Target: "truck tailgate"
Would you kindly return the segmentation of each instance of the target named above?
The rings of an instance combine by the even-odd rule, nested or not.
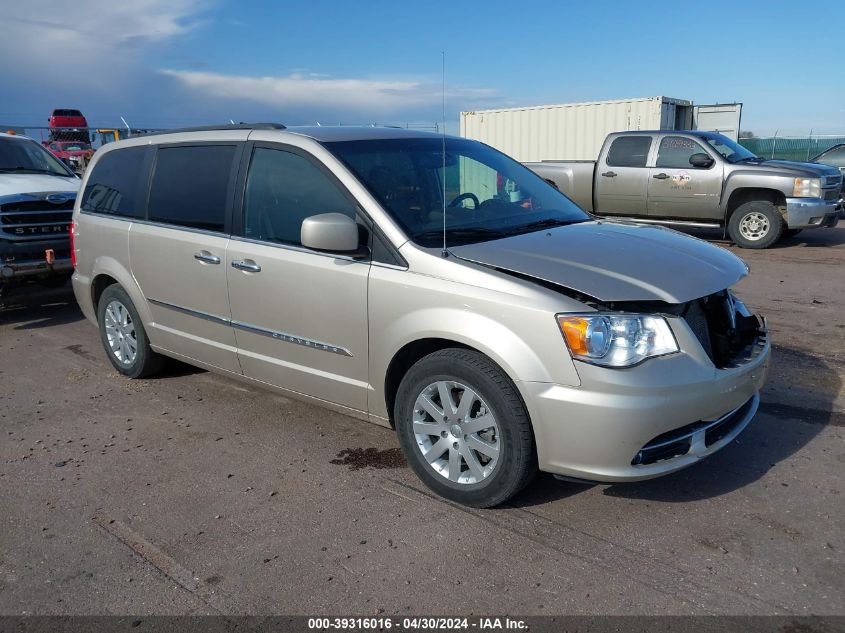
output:
[[[593,184],[596,161],[574,160],[567,161],[561,160],[523,163],[524,165],[546,180],[554,185],[581,208],[589,212],[593,212]]]

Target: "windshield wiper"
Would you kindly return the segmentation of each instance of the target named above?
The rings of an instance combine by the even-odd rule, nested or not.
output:
[[[733,160],[734,164],[745,162],[761,162],[765,160],[765,159],[761,157],[753,156],[754,157],[750,157],[742,158],[734,161]]]
[[[506,232],[480,227],[457,227],[455,228],[447,228],[445,232],[446,238],[468,239],[479,238],[494,238],[503,237],[508,234]],[[414,235],[415,239],[429,240],[444,236],[444,230],[434,230],[420,233]]]
[[[517,233],[525,233],[546,228],[569,225],[587,221],[587,219],[572,219],[568,220],[559,218],[547,218],[511,228],[507,232],[509,235]]]

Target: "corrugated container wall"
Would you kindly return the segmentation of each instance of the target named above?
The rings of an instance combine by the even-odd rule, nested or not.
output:
[[[583,159],[595,160],[606,136],[610,132],[646,129],[675,129],[676,124],[687,116],[681,112],[693,104],[689,101],[660,97],[649,98],[466,112],[461,112],[460,129],[461,136],[484,142],[523,162],[546,160]]]

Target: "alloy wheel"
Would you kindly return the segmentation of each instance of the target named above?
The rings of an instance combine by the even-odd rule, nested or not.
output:
[[[488,478],[496,468],[501,450],[501,438],[495,416],[481,397],[468,386],[454,381],[437,381],[424,388],[415,401],[413,417],[413,430],[417,445],[424,459],[438,474],[452,482],[460,484],[476,484]]]
[[[132,365],[136,358],[138,347],[134,323],[128,310],[120,301],[114,300],[107,305],[104,316],[104,326],[110,350],[114,357],[123,365]]]

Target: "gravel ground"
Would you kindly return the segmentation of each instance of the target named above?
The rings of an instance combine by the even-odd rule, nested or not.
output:
[[[845,243],[845,227],[805,233],[766,252],[734,250],[750,263],[751,274],[738,289],[751,308],[768,316],[775,347],[772,372],[758,417],[731,447],[681,473],[645,483],[605,486],[570,485],[543,475],[508,507],[481,511],[459,507],[432,496],[406,467],[393,432],[175,363],[164,377],[130,382],[110,369],[93,325],[83,320],[68,288],[11,296],[0,317],[0,614],[523,614],[845,614],[845,545],[843,489],[845,398],[845,285],[841,280]]]

